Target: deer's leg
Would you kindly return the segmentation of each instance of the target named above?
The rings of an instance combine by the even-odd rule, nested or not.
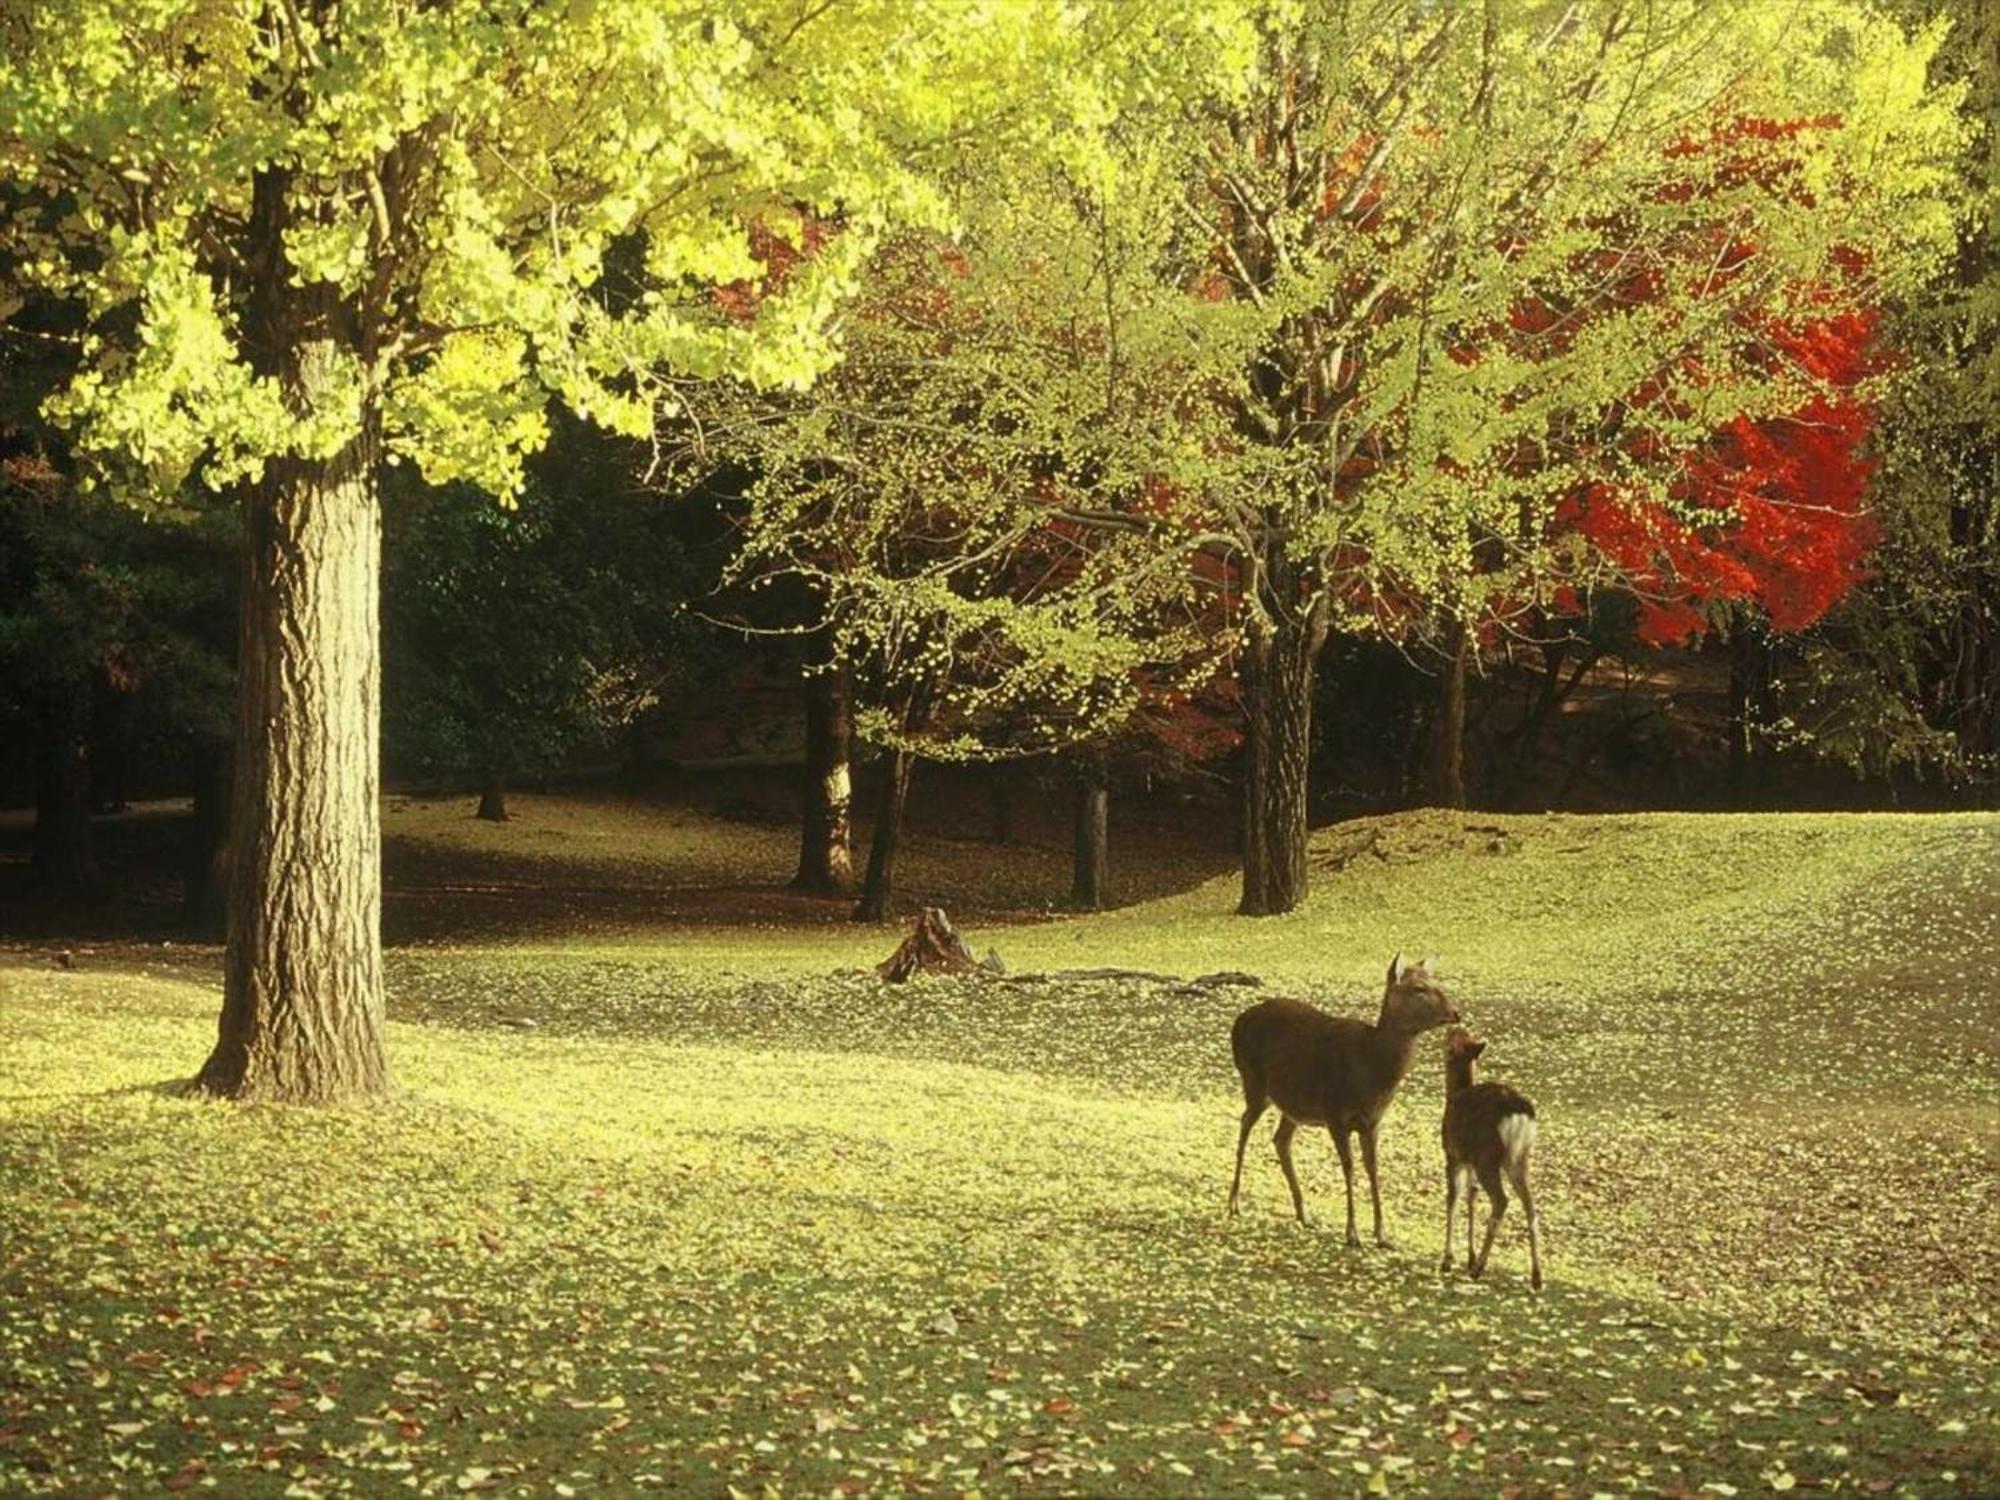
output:
[[[1475,1221],[1477,1193],[1474,1186],[1473,1175],[1469,1166],[1461,1165],[1459,1169],[1460,1185],[1465,1201],[1467,1222],[1465,1252],[1468,1273],[1473,1269],[1475,1262]]]
[[[1391,1245],[1384,1231],[1377,1165],[1376,1136],[1376,1127],[1370,1124],[1360,1131],[1363,1161],[1369,1184],[1375,1244],[1387,1248]]]
[[[1459,1172],[1456,1164],[1447,1160],[1444,1230],[1444,1247],[1439,1270],[1448,1272],[1452,1267],[1452,1245],[1455,1219]]]
[[[1472,1276],[1477,1277],[1483,1275],[1506,1205],[1506,1196],[1501,1180],[1500,1170],[1496,1166],[1483,1168],[1479,1171],[1480,1183],[1489,1198],[1490,1216],[1486,1232],[1478,1254],[1472,1266]]]
[[[1543,1280],[1539,1249],[1539,1220],[1529,1180],[1529,1172],[1526,1160],[1509,1164],[1509,1175],[1521,1200],[1527,1222],[1531,1256],[1531,1288],[1540,1290]]]
[[[1339,1125],[1330,1125],[1342,1169],[1345,1186],[1346,1206],[1346,1243],[1352,1247],[1358,1247],[1360,1242],[1356,1226],[1352,1152],[1351,1144],[1345,1131]]]
[[[1247,1104],[1241,1120],[1238,1145],[1236,1151],[1235,1170],[1228,1202],[1228,1214],[1233,1217],[1237,1212],[1246,1145],[1253,1129],[1267,1107],[1267,1101],[1260,1098]],[[1246,1082],[1246,1096],[1250,1090]]]
[[[1292,1140],[1297,1128],[1296,1122],[1288,1116],[1282,1118],[1274,1134],[1274,1145],[1291,1194],[1297,1218],[1302,1225],[1307,1222],[1302,1193],[1293,1162],[1291,1151]]]

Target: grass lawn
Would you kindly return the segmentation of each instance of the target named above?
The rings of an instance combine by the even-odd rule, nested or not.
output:
[[[776,899],[714,900],[789,870],[783,833],[558,798],[522,798],[503,829],[416,804],[388,817],[410,934],[389,962],[398,1102],[369,1112],[242,1110],[179,1095],[212,1036],[218,994],[213,950],[98,947],[61,971],[45,945],[0,949],[0,1492],[457,1493],[1396,1495],[1968,1494],[2000,1493],[2000,826],[1989,816],[1402,817],[1342,825],[1318,837],[1313,902],[1290,919],[1233,919],[1233,881],[1198,859],[1150,872],[1143,902],[1091,919],[1003,922],[1059,856],[936,842],[914,850],[912,884],[988,916],[969,936],[1019,973],[1107,963],[1184,974],[1242,968],[1338,1010],[1371,1014],[1391,950],[1434,951],[1501,1076],[1537,1100],[1548,1291],[1529,1294],[1523,1229],[1510,1221],[1483,1283],[1440,1273],[1442,1046],[1430,1036],[1383,1132],[1390,1251],[1345,1249],[1338,1170],[1323,1132],[1298,1147],[1314,1229],[1295,1226],[1265,1128],[1253,1145],[1244,1218],[1223,1220],[1238,1103],[1226,1032],[1247,994],[1128,982],[880,985],[863,972],[896,938]]]

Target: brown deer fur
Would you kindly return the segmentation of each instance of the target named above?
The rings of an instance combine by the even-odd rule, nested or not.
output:
[[[1291,1140],[1299,1124],[1327,1126],[1337,1149],[1346,1186],[1347,1243],[1358,1246],[1350,1136],[1359,1134],[1369,1185],[1376,1243],[1386,1246],[1377,1173],[1376,1130],[1409,1066],[1415,1038],[1425,1031],[1460,1019],[1460,1014],[1431,976],[1432,959],[1406,966],[1399,953],[1391,963],[1380,1013],[1375,1024],[1331,1016],[1295,999],[1270,999],[1239,1014],[1232,1029],[1232,1049],[1245,1097],[1229,1206],[1231,1216],[1237,1212],[1245,1148],[1252,1129],[1273,1102],[1283,1114],[1273,1140],[1300,1223],[1306,1221],[1302,1194],[1291,1156]]]
[[[1530,1183],[1530,1162],[1536,1135],[1535,1105],[1506,1084],[1474,1081],[1474,1064],[1487,1045],[1457,1026],[1446,1037],[1446,1106],[1441,1130],[1447,1166],[1445,1245],[1440,1269],[1450,1270],[1456,1199],[1462,1186],[1465,1194],[1467,1271],[1476,1278],[1483,1273],[1506,1205],[1503,1177],[1512,1182],[1521,1199],[1528,1226],[1531,1261],[1531,1285],[1539,1291],[1543,1280],[1539,1249],[1539,1220]],[[1473,1254],[1474,1176],[1486,1194],[1492,1207],[1484,1244]]]

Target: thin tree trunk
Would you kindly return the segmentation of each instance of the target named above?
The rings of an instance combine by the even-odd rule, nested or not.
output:
[[[1016,802],[1014,769],[1005,762],[996,762],[988,768],[987,783],[989,818],[989,841],[998,845],[1007,845],[1015,842],[1015,818]]]
[[[818,895],[849,895],[853,888],[850,701],[851,675],[848,666],[822,663],[805,677],[806,734],[800,860],[790,888]]]
[[[39,886],[50,893],[72,895],[93,891],[101,882],[101,870],[94,854],[91,815],[91,770],[89,744],[79,703],[65,700],[56,704],[37,755],[36,815],[31,844],[31,868]]]
[[[895,857],[915,758],[905,749],[890,750],[886,760],[863,892],[852,916],[856,922],[879,922],[890,915]]]
[[[1754,622],[1740,618],[1732,628],[1730,638],[1730,742],[1729,773],[1733,802],[1744,808],[1760,803],[1770,789],[1774,771],[1773,746],[1760,727],[1769,721],[1772,695],[1770,646]]]
[[[1323,605],[1302,619],[1288,613],[1251,631],[1242,655],[1242,697],[1246,713],[1243,864],[1240,915],[1276,915],[1294,910],[1307,895],[1308,785],[1314,669],[1325,632]]]
[[[497,767],[489,767],[484,774],[480,801],[476,813],[477,819],[496,822],[508,821],[510,816],[506,805],[507,779],[505,771]]]
[[[223,937],[226,929],[226,899],[228,887],[227,838],[231,790],[231,747],[225,742],[204,742],[196,749],[192,825],[186,863],[183,909],[184,924],[196,935],[212,939]]]
[[[1437,702],[1431,728],[1426,792],[1430,804],[1441,807],[1462,808],[1467,805],[1464,764],[1467,662],[1471,634],[1455,614],[1445,624],[1442,644],[1446,659],[1439,676]]]
[[[331,458],[274,458],[244,499],[246,565],[241,610],[232,865],[223,1007],[217,1043],[197,1082],[210,1093],[255,1100],[325,1102],[360,1099],[387,1092],[380,930],[379,729],[380,677],[379,601],[380,519],[373,424]],[[333,314],[318,306],[268,323],[263,330],[281,355],[280,380],[294,409],[306,414],[330,406],[344,378],[342,357],[332,339],[314,334]],[[281,215],[284,185],[260,176],[255,213]]]
[[[1108,772],[1102,753],[1089,752],[1082,763],[1077,781],[1071,906],[1084,911],[1101,911],[1107,904],[1108,855]]]

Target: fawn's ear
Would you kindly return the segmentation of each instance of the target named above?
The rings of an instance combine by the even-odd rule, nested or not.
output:
[[[1404,971],[1404,963],[1399,950],[1392,958],[1388,971],[1387,981],[1392,986],[1400,982]]]
[[[1466,1049],[1466,1056],[1475,1059],[1481,1056],[1486,1049],[1487,1044],[1483,1039],[1471,1043]]]
[[[1435,974],[1437,966],[1437,956],[1433,953],[1425,957],[1417,966],[1428,974]]]

